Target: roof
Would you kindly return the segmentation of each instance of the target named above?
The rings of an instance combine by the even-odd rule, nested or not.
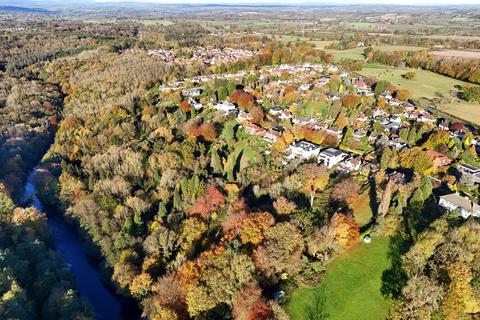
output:
[[[459,207],[460,208],[470,211],[480,211],[480,205],[470,200],[468,197],[460,195],[459,193],[451,193],[453,194],[449,194],[442,196],[440,196],[440,199],[442,199]]]
[[[448,158],[447,156],[439,152],[432,150],[427,150],[426,152],[427,156],[428,156],[433,159],[444,157]]]
[[[477,167],[469,164],[467,163],[463,163],[459,164],[458,168],[462,167],[468,170],[469,171],[475,172],[480,170],[480,168]]]
[[[331,148],[329,148],[322,151],[321,152],[322,155],[325,155],[331,157],[335,157],[339,156],[343,154],[343,152],[337,149]]]
[[[307,151],[311,151],[315,149],[319,148],[319,146],[315,144],[305,141],[299,141],[294,144],[293,147],[300,148]]]

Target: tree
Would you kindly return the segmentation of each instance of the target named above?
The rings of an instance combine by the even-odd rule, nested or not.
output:
[[[415,79],[416,75],[416,73],[412,71],[410,71],[406,72],[403,76],[404,78],[408,80],[412,80]]]
[[[411,92],[407,89],[399,89],[395,92],[395,96],[398,100],[405,101],[406,101],[411,98]]]
[[[313,206],[314,199],[316,195],[317,191],[322,191],[328,184],[330,176],[328,169],[324,166],[316,164],[303,164],[299,169],[300,174],[302,175],[303,181],[303,191],[310,196],[310,206]]]
[[[282,215],[288,215],[295,211],[296,210],[296,206],[294,202],[290,201],[284,197],[280,196],[274,201],[273,206],[277,213],[277,214]]]
[[[326,296],[325,291],[322,286],[318,288],[314,288],[313,295],[309,303],[305,305],[304,309],[304,313],[307,320],[326,320],[331,318],[326,309]]]
[[[404,168],[411,169],[418,173],[424,173],[428,169],[432,167],[432,161],[430,157],[419,147],[414,147],[404,151],[400,153],[400,165]]]
[[[225,202],[225,197],[216,187],[212,186],[212,187],[208,188],[205,194],[197,199],[189,211],[189,215],[198,216],[204,219],[208,219],[210,213],[215,210],[221,207]]]
[[[288,275],[295,272],[300,263],[302,253],[304,246],[304,241],[300,232],[291,224],[287,222],[282,222],[265,231],[265,239],[262,244],[254,251],[253,258],[258,269],[268,278],[275,283],[285,273]]]
[[[341,250],[349,248],[355,244],[359,240],[360,232],[359,225],[357,224],[352,216],[339,213],[335,213],[332,218],[329,227],[329,233],[334,246]]]
[[[390,84],[387,80],[381,80],[375,83],[375,85],[374,90],[375,94],[379,95],[387,90],[387,89]]]
[[[360,102],[360,97],[356,95],[348,94],[349,95],[345,95],[342,99],[342,103],[345,107],[350,108],[356,107]]]
[[[331,195],[331,199],[345,204],[350,205],[358,198],[360,190],[360,186],[357,181],[356,181],[351,178],[347,178],[336,184]]]

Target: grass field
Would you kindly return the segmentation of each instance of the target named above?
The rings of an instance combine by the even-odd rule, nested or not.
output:
[[[356,22],[348,24],[349,27],[356,29],[363,30],[372,28],[374,25],[373,23],[363,22]]]
[[[310,38],[304,37],[295,36],[287,35],[276,35],[271,34],[267,35],[272,37],[275,36],[276,39],[281,40],[287,42],[294,42],[298,40],[303,41],[305,41],[312,44],[318,49],[323,49],[327,46],[331,44],[336,42],[337,41],[333,41],[325,40],[327,41],[319,40],[310,40]]]
[[[362,193],[352,206],[353,208],[353,214],[355,219],[358,224],[362,227],[370,223],[373,217],[373,213],[370,205],[370,201],[369,188]]]
[[[429,99],[441,96],[448,96],[450,91],[456,85],[463,85],[465,82],[434,73],[429,71],[405,68],[398,68],[376,64],[371,66],[367,64],[362,71],[358,72],[362,75],[368,77],[375,77],[378,79],[386,80],[399,87],[409,89],[412,93],[412,97],[417,99],[423,97]],[[402,77],[407,71],[414,71],[417,77],[413,80],[407,80]]]
[[[480,103],[475,104],[463,103],[453,103],[451,104],[444,104],[436,107],[441,111],[463,120],[473,123],[480,126]]]
[[[315,290],[323,290],[325,297],[325,304],[330,320],[385,320],[390,306],[389,301],[385,300],[380,292],[382,272],[390,267],[391,263],[388,255],[389,251],[389,240],[384,238],[374,238],[371,244],[358,243],[355,247],[333,260],[327,267],[326,275],[319,288],[302,288],[294,293],[287,305],[287,310],[292,320],[307,320],[304,311],[305,306],[309,304],[313,296]]]
[[[327,52],[333,54],[335,61],[339,62],[343,59],[353,59],[364,60],[363,53],[366,47],[359,47],[345,50],[327,50]],[[371,47],[375,50],[378,50],[387,52],[396,51],[417,51],[429,49],[427,47],[411,46],[405,46],[383,45],[375,46]]]

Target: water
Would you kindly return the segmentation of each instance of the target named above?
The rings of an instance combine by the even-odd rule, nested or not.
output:
[[[61,217],[56,216],[48,217],[47,225],[53,236],[55,250],[61,254],[66,262],[71,268],[76,280],[77,289],[82,297],[92,305],[95,314],[95,318],[101,320],[105,319],[112,320],[123,320],[121,300],[106,289],[101,280],[100,274],[96,268],[89,263],[85,250],[84,245],[75,233],[64,221]],[[22,199],[22,203],[32,205],[42,212],[43,210],[42,204],[36,195],[36,189],[33,182],[33,178],[36,168],[29,173],[24,189],[24,194]]]

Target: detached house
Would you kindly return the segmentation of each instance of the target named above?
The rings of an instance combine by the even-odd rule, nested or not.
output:
[[[459,210],[462,217],[466,219],[470,216],[476,217],[480,217],[480,206],[469,198],[465,196],[463,196],[458,193],[451,193],[453,194],[448,194],[440,197],[439,201],[439,205],[448,210],[448,211],[452,211]]]
[[[182,95],[185,96],[192,97],[196,97],[201,95],[201,89],[199,88],[193,88],[189,89],[183,89],[182,91]]]
[[[323,150],[318,156],[318,163],[322,163],[329,169],[333,167],[337,164],[344,160],[348,155],[345,153],[337,149],[331,148],[330,148]]]
[[[466,163],[462,163],[457,166],[457,170],[461,173],[461,175],[474,182],[475,183],[480,183],[480,168],[477,167]]]
[[[299,141],[289,147],[287,151],[289,152],[289,156],[287,157],[288,159],[299,158],[305,160],[315,157],[317,157],[320,151],[320,146],[306,141]]]
[[[452,160],[448,157],[444,155],[441,153],[431,150],[427,150],[426,153],[428,157],[432,160],[432,162],[434,169],[438,169],[438,168],[446,166],[451,164]]]
[[[231,112],[236,111],[236,107],[233,103],[226,101],[224,102],[215,104],[213,108],[226,114],[227,114]]]

